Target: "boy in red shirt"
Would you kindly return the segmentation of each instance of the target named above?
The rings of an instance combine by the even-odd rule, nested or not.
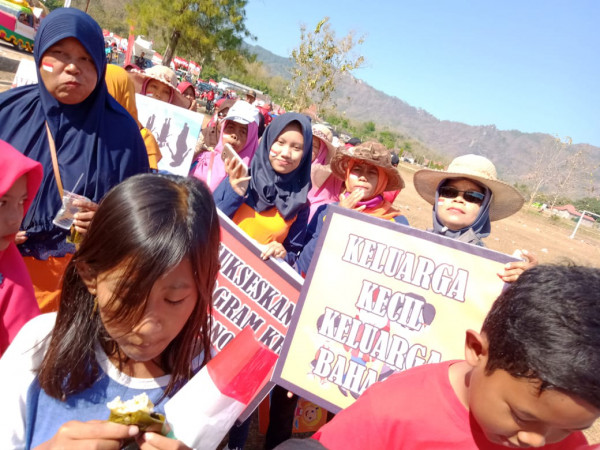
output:
[[[600,415],[600,351],[600,270],[594,268],[557,266],[538,266],[526,271],[498,297],[485,320],[480,334],[470,329],[466,333],[465,360],[426,365],[393,375],[383,382],[373,385],[352,405],[341,412],[313,436],[328,449],[461,449],[498,449],[506,447],[541,447],[547,449],[571,449],[588,448],[581,430],[591,426]]]

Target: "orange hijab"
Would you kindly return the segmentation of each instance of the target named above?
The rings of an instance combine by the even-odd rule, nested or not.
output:
[[[375,192],[374,196],[369,199],[358,202],[354,209],[356,210],[362,206],[367,206],[362,212],[370,215],[388,220],[393,220],[396,216],[400,215],[400,212],[394,209],[391,203],[385,200],[382,194],[388,182],[388,177],[384,170],[380,166],[372,165],[378,169],[378,181],[374,192]],[[349,180],[350,171],[357,162],[355,159],[350,159],[347,166],[345,180]],[[369,162],[361,160],[361,164]]]

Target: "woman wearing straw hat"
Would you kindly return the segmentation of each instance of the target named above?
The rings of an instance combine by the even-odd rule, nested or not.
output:
[[[168,103],[187,109],[190,107],[191,101],[177,90],[177,77],[174,71],[167,66],[157,65],[145,70],[144,72],[134,71],[130,71],[130,76],[133,80],[135,84],[136,92],[145,96],[149,96]]]
[[[497,178],[496,168],[492,162],[483,156],[468,154],[454,158],[446,171],[423,169],[416,172],[413,181],[417,192],[429,203],[433,205],[433,228],[429,231],[464,242],[480,246],[485,246],[482,239],[490,235],[491,222],[511,216],[520,210],[524,202],[522,195],[513,187]],[[520,250],[525,261],[508,263],[504,273],[498,275],[505,281],[515,281],[524,270],[537,264],[536,256],[525,250]]]
[[[339,205],[343,207],[368,214],[372,216],[408,225],[408,220],[383,197],[383,191],[401,190],[405,184],[399,172],[391,164],[391,156],[388,149],[378,142],[366,142],[355,147],[339,149],[330,163],[332,174],[341,181],[347,190],[339,196]],[[310,224],[307,233],[306,244],[299,255],[295,265],[296,270],[302,274],[306,274],[314,253],[318,237],[322,228],[327,211],[327,205],[321,205]]]

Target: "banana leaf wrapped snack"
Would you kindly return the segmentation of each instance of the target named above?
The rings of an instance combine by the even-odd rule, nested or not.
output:
[[[154,432],[162,434],[166,434],[164,428],[165,416],[153,411],[154,405],[145,392],[129,400],[124,402],[118,396],[106,405],[110,410],[109,421],[126,425],[137,425],[141,432]]]

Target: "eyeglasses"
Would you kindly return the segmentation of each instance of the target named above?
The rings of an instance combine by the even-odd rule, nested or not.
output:
[[[486,195],[477,191],[470,191],[459,190],[454,187],[450,186],[441,186],[438,191],[440,197],[449,198],[456,198],[461,193],[463,198],[467,202],[476,204],[481,205]]]

